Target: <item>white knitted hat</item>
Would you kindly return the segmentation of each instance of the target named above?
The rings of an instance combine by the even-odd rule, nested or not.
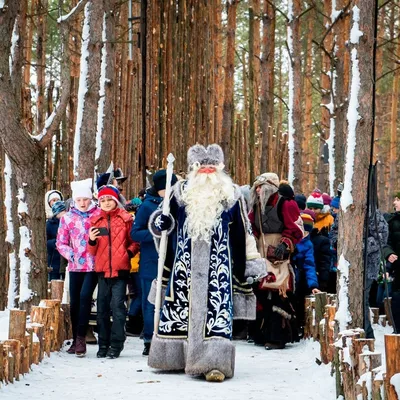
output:
[[[78,198],[87,198],[92,199],[93,196],[92,191],[92,180],[93,179],[89,178],[84,180],[71,182],[72,196],[72,197],[74,201]]]

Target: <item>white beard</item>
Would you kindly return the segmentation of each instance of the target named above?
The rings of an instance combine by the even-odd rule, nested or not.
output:
[[[250,194],[250,209],[253,209],[254,205],[259,204],[261,205],[261,212],[264,213],[266,205],[267,205],[268,201],[272,195],[278,191],[278,188],[270,184],[266,183],[261,185],[261,189],[259,194],[257,194],[255,185],[252,188]]]
[[[192,240],[201,239],[210,242],[214,227],[218,220],[224,209],[223,202],[234,200],[234,186],[230,177],[220,170],[210,174],[204,173],[198,173],[197,169],[189,173],[187,184],[182,193],[182,199],[186,205],[186,210],[189,236]]]

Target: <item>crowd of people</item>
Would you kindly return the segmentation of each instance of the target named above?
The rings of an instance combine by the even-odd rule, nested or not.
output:
[[[81,357],[86,354],[86,338],[94,293],[96,288],[98,358],[117,358],[123,350],[126,334],[140,335],[144,343],[143,355],[148,357],[150,367],[166,370],[182,370],[191,375],[203,374],[208,381],[221,381],[234,375],[235,351],[232,338],[244,339],[268,350],[283,349],[287,343],[300,341],[303,332],[305,296],[321,292],[336,293],[337,255],[340,200],[343,184],[339,186],[333,198],[317,189],[307,195],[295,194],[291,186],[272,172],[263,173],[249,186],[238,187],[224,170],[223,152],[218,145],[203,146],[195,145],[188,150],[188,178],[172,175],[172,192],[167,194],[167,170],[158,170],[152,177],[151,185],[128,202],[121,193],[124,177],[121,170],[109,170],[98,177],[93,192],[91,179],[71,183],[72,199],[65,201],[59,191],[53,190],[46,193],[47,236],[49,279],[63,279],[68,274],[73,341],[67,352]],[[381,305],[385,296],[381,287],[388,283],[391,288],[394,321],[400,326],[400,274],[398,265],[400,252],[400,193],[394,196],[395,213],[384,215],[378,210],[370,208],[365,273],[365,330],[368,339],[374,336],[368,305]],[[168,241],[161,283],[156,281],[159,261],[158,244],[163,231],[167,232]],[[155,294],[157,284],[162,290],[159,325],[154,327]],[[166,195],[169,195],[169,214],[164,215],[161,206]]]

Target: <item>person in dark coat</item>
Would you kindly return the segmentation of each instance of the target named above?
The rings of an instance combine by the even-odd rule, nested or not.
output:
[[[392,285],[392,299],[391,304],[394,323],[394,329],[397,333],[400,329],[400,262],[399,258],[400,252],[400,192],[395,195],[393,204],[395,211],[387,220],[389,228],[389,234],[387,243],[383,250],[383,254],[385,259],[392,264],[392,272],[394,277]]]
[[[136,217],[131,232],[131,236],[134,241],[140,243],[140,251],[139,274],[142,292],[142,310],[144,322],[143,338],[144,342],[144,346],[143,355],[148,355],[150,351],[150,347],[154,328],[154,305],[148,301],[148,297],[151,287],[152,281],[157,278],[158,254],[154,242],[153,237],[148,228],[148,224],[150,217],[153,213],[160,205],[163,199],[165,193],[166,183],[166,170],[161,170],[154,173],[153,180],[154,185],[146,191],[146,195],[143,202],[137,212]],[[176,184],[177,178],[173,175],[171,185]]]
[[[313,244],[314,250],[314,257],[318,279],[319,285],[319,289],[322,291],[328,291],[332,258],[331,247],[329,238],[324,234],[325,230],[324,229],[321,233],[317,228],[313,228],[310,233],[310,239]],[[315,215],[312,210],[304,210],[311,215]]]
[[[53,204],[51,209],[52,213],[52,217],[46,221],[47,254],[48,267],[49,271],[48,278],[49,281],[59,279],[65,277],[65,269],[67,262],[59,253],[56,247],[56,242],[57,234],[61,217],[66,213],[66,209],[64,201],[58,201]]]
[[[388,230],[388,225],[382,214],[379,210],[375,210],[375,212],[369,212],[369,230],[367,249],[367,255],[366,276],[364,292],[364,329],[367,339],[373,339],[374,335],[371,323],[370,315],[369,302],[370,293],[373,282],[377,280],[379,272],[381,257],[380,249],[387,243],[389,231]]]

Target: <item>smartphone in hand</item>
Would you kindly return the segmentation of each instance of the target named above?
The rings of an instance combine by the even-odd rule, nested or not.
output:
[[[95,229],[98,229],[99,233],[98,236],[108,236],[109,234],[109,232],[107,228],[105,227],[99,227]]]

